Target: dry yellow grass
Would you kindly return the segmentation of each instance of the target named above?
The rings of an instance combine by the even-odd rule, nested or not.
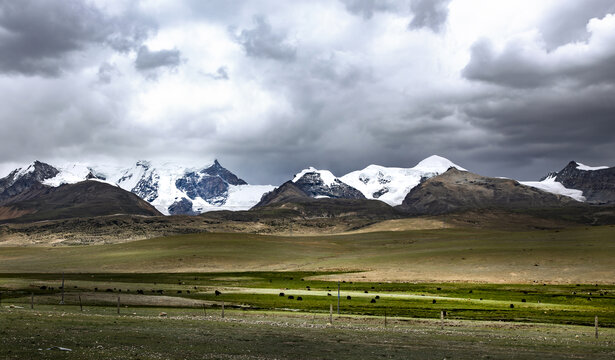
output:
[[[343,275],[343,279],[361,281],[459,281],[501,283],[613,283],[615,276],[612,260],[615,255],[615,226],[604,226],[558,230],[542,230],[509,232],[479,229],[452,229],[370,232],[340,235],[302,236],[285,237],[279,236],[229,233],[223,234],[209,233],[175,236],[119,244],[64,247],[4,247],[0,253],[0,272],[182,272],[277,271],[316,271],[331,270],[352,271],[357,273]]]
[[[358,230],[346,232],[346,234],[355,234],[372,232],[391,231],[427,230],[449,228],[455,227],[451,223],[447,223],[442,219],[419,217],[421,218],[412,218],[389,220],[382,221],[372,225],[367,226]]]

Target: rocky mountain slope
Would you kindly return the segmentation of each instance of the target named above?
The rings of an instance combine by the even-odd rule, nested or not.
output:
[[[555,174],[555,180],[568,188],[580,190],[588,203],[597,204],[615,204],[615,167],[608,167],[604,166],[598,167],[591,167],[571,161],[565,168]]]
[[[410,191],[398,209],[413,215],[426,214],[432,215],[460,211],[491,208],[516,209],[551,207],[570,205],[579,203],[566,196],[553,194],[528,186],[523,185],[514,180],[498,178],[491,178],[451,168],[444,173],[426,180]]]

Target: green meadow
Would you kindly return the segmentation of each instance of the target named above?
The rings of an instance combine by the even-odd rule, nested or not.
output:
[[[389,316],[412,318],[440,318],[441,311],[445,311],[447,319],[554,323],[559,324],[593,325],[595,316],[599,317],[602,326],[615,327],[615,285],[594,284],[562,285],[436,283],[402,283],[341,281],[340,286],[340,314],[350,315]],[[115,306],[117,297],[128,299],[131,307],[160,306],[220,309],[223,301],[228,308],[242,308],[247,310],[296,311],[319,314],[328,313],[332,305],[336,314],[338,303],[338,281],[314,280],[330,273],[316,272],[241,272],[234,273],[76,274],[65,274],[65,302],[77,306],[79,295],[86,306]],[[61,298],[61,274],[1,274],[0,280],[3,302],[11,301],[29,308],[33,296],[37,304],[58,304]],[[177,305],[170,298],[194,300]]]

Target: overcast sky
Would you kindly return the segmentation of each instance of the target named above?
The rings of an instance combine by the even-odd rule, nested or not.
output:
[[[249,182],[279,184],[307,166],[332,170],[338,176],[371,164],[410,167],[429,155],[438,154],[479,174],[529,180],[564,167],[570,159],[590,165],[615,165],[615,0],[291,0],[233,1],[223,0],[63,1],[0,0],[0,175],[5,175],[12,167],[38,159],[52,163],[71,161],[130,163],[140,158],[206,164],[214,158]]]

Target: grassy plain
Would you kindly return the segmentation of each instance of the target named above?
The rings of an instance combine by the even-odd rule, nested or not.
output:
[[[260,271],[357,271],[353,274],[331,275],[327,279],[354,281],[476,282],[497,283],[614,283],[615,268],[612,264],[615,253],[615,226],[601,226],[597,227],[578,227],[558,230],[502,231],[486,229],[457,228],[405,231],[383,231],[354,234],[307,236],[279,236],[231,233],[204,233],[173,236],[116,244],[88,246],[28,247],[0,247],[0,272],[24,273],[29,272],[83,272],[92,273],[105,272],[138,273]]]
[[[218,233],[190,234],[108,245],[0,248],[0,358],[215,358],[248,359],[297,358],[481,358],[612,358],[615,354],[615,268],[611,265],[615,252],[615,226],[522,231],[461,228],[400,230],[409,224],[392,221],[397,231],[385,231],[389,225],[380,225],[371,232],[313,236],[282,236]],[[340,312],[332,326],[327,325],[331,305],[336,312],[338,280],[341,287]],[[593,341],[594,316],[600,317],[601,338]],[[60,305],[62,271],[65,275],[65,305]],[[440,330],[440,311],[446,311],[446,328]],[[54,346],[70,347],[73,351],[45,350]],[[116,315],[117,297],[121,297],[121,316]],[[220,317],[223,302],[226,308],[226,319]],[[158,313],[166,312],[170,317],[160,318]],[[79,311],[79,298],[86,310]],[[390,320],[385,330],[384,315]],[[29,308],[34,295],[34,310]]]

